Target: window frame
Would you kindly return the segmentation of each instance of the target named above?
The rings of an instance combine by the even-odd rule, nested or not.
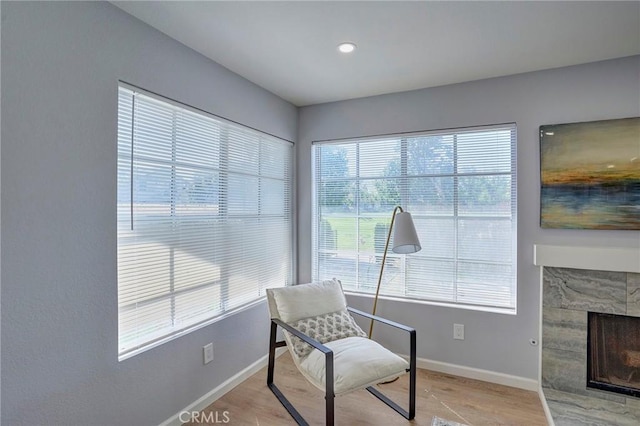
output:
[[[251,285],[259,295],[248,301],[238,304],[238,299],[229,307],[230,301],[235,300],[228,297],[229,282],[223,283],[222,277],[216,281],[212,278],[206,278],[210,282],[174,289],[174,281],[178,281],[170,271],[171,290],[157,297],[162,300],[169,300],[171,304],[171,327],[163,327],[169,331],[144,339],[137,339],[135,344],[123,346],[123,316],[129,305],[136,305],[142,302],[121,303],[122,294],[120,269],[121,265],[121,250],[131,236],[121,230],[121,162],[130,162],[130,197],[131,223],[133,228],[134,212],[134,167],[137,157],[133,154],[135,141],[133,132],[135,120],[133,111],[135,95],[141,95],[167,106],[174,114],[185,113],[197,116],[216,124],[221,129],[216,143],[227,147],[226,155],[220,147],[215,165],[195,166],[217,175],[215,186],[218,199],[215,217],[209,215],[206,220],[227,223],[226,228],[231,227],[231,221],[240,221],[252,219],[256,221],[273,219],[282,221],[281,225],[287,227],[287,247],[283,252],[288,261],[284,265],[286,277],[282,285],[292,284],[295,263],[294,178],[294,143],[284,139],[148,91],[127,83],[118,81],[118,124],[117,173],[118,199],[117,203],[118,229],[117,241],[118,273],[118,360],[121,361],[260,304],[265,300],[265,285],[260,282]],[[282,163],[283,170],[282,187],[284,191],[282,201],[282,213],[274,215],[265,210],[273,207],[267,204],[268,194],[263,195],[257,199],[257,214],[251,214],[241,210],[238,215],[230,210],[229,195],[233,177],[238,174],[240,180],[252,173],[231,169],[228,153],[237,153],[241,149],[236,147],[228,148],[238,142],[237,137],[229,135],[234,132],[256,138],[258,144],[253,147],[245,147],[247,153],[256,151],[260,161],[255,165],[256,171],[255,179],[261,184],[255,191],[260,191],[266,181],[278,181],[268,171],[262,170],[269,155],[268,147],[279,146],[286,156],[277,159]],[[218,303],[221,307],[205,319],[176,325],[176,313],[173,307],[178,296],[217,286],[220,294]],[[131,109],[131,152],[127,153],[121,152],[120,117],[122,91],[132,92]],[[176,213],[178,202],[175,189],[177,184],[176,171],[176,163],[192,168],[195,163],[183,160],[177,163],[172,153],[173,160],[164,163],[159,159],[156,166],[171,164],[170,189],[164,188],[170,192],[170,208],[171,214],[164,219],[184,225],[189,222]],[[171,152],[175,153],[178,136],[174,133],[171,137]],[[197,139],[196,145],[202,147],[202,139]],[[179,246],[170,246],[170,250],[179,250]],[[208,194],[206,189],[196,195]],[[226,194],[227,202],[221,200]],[[221,268],[230,268],[226,263]],[[141,303],[150,303],[148,299]]]
[[[407,210],[406,203],[408,195],[408,180],[420,176],[407,174],[407,140],[415,137],[449,136],[456,137],[461,134],[477,132],[486,132],[506,130],[510,131],[510,172],[502,173],[483,172],[479,173],[459,173],[457,169],[458,151],[454,148],[452,173],[430,174],[426,176],[448,176],[455,180],[453,197],[455,213],[451,216],[455,225],[455,235],[457,240],[459,222],[466,217],[458,214],[457,178],[468,176],[491,176],[502,175],[509,176],[511,180],[510,199],[510,213],[507,217],[511,224],[510,230],[511,242],[511,277],[510,306],[499,306],[488,304],[465,303],[449,300],[430,299],[424,296],[418,297],[385,293],[386,269],[379,298],[422,304],[437,305],[465,309],[515,315],[517,314],[518,273],[517,182],[517,123],[502,123],[490,125],[389,134],[328,140],[312,141],[312,249],[314,254],[312,258],[312,280],[333,278],[320,275],[319,254],[319,236],[321,229],[322,214],[319,210],[320,185],[326,182],[320,176],[320,168],[318,164],[320,156],[316,150],[323,146],[338,145],[356,145],[355,168],[359,172],[361,158],[358,150],[369,142],[393,139],[398,139],[400,144],[400,173],[405,182],[401,187],[401,207]],[[373,291],[362,291],[360,280],[360,261],[356,260],[356,272],[357,288],[345,287],[346,293],[369,297],[373,297]],[[403,271],[406,271],[407,260],[411,255],[398,257],[397,261],[401,262]],[[365,179],[356,172],[355,176],[345,178],[358,184]],[[460,261],[458,254],[459,245],[457,241],[454,245],[455,254],[453,259],[456,264]],[[356,189],[355,199],[359,199],[359,189]],[[354,218],[362,218],[361,213],[355,213]],[[389,222],[393,207],[388,210]],[[377,264],[376,277],[379,272],[379,264]],[[423,247],[430,242],[422,241]],[[394,256],[390,249],[390,257]],[[355,253],[361,253],[358,248]]]

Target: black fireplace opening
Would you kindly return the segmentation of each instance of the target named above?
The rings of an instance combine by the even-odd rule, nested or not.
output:
[[[614,392],[640,398],[640,317],[588,312],[587,353],[587,387]]]

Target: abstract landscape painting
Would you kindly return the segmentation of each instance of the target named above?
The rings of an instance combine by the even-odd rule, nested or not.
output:
[[[541,180],[541,227],[548,228],[623,230],[640,230],[640,117],[600,121],[540,126]]]

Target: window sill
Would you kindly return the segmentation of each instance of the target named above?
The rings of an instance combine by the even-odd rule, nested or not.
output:
[[[266,296],[263,295],[257,299],[245,305],[233,309],[226,312],[225,313],[192,326],[151,342],[141,344],[138,348],[127,351],[118,355],[118,361],[121,362],[154,348],[162,345],[168,342],[205,327],[228,318],[234,315],[252,308],[262,303],[266,302]]]
[[[442,307],[468,310],[498,314],[511,315],[517,315],[517,308],[505,308],[481,306],[476,305],[460,304],[427,300],[414,299],[395,296],[386,296],[380,295],[379,299],[422,305],[438,306]],[[353,296],[374,299],[375,294],[357,292],[353,291],[345,290],[345,294],[348,296]]]

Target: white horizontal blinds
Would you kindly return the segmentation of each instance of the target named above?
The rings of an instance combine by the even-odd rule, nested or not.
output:
[[[457,302],[502,307],[515,307],[516,283],[516,183],[515,150],[515,127],[459,134],[457,139],[458,177],[458,235]]]
[[[376,284],[391,213],[396,204],[411,212],[422,243],[422,251],[408,256],[389,255],[381,292],[388,295],[463,304],[514,309],[515,305],[516,284],[516,210],[515,125],[504,125],[465,130],[320,144],[315,144],[315,206],[314,245],[318,254],[314,262],[314,279],[341,277],[346,289],[373,293]]]
[[[412,212],[424,250],[407,258],[408,278],[407,282],[409,295],[429,295],[430,299],[448,302],[514,309],[516,289],[516,260],[515,256],[516,218],[515,127],[501,126],[410,139],[409,164],[410,195],[407,201],[407,209]],[[423,162],[418,161],[419,157],[428,159]]]
[[[292,144],[246,128],[120,86],[119,93],[118,157],[118,266],[119,350],[121,356],[158,342],[252,302],[263,296],[265,288],[282,286],[290,283],[292,251],[291,191],[292,173]]]

